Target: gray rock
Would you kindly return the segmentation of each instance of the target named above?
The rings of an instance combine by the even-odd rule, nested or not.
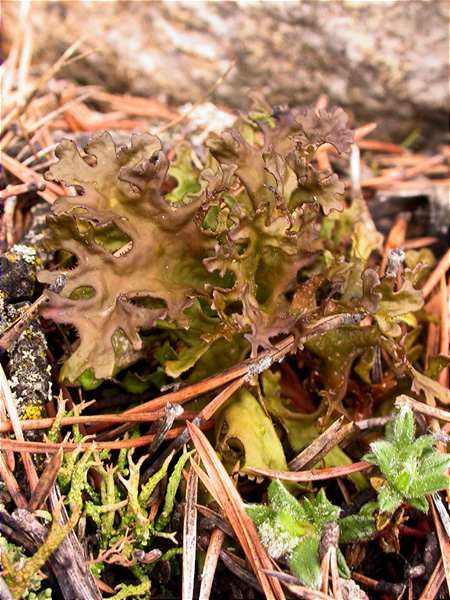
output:
[[[314,104],[321,93],[328,94],[331,103],[340,105],[352,112],[356,123],[378,120],[382,134],[398,142],[414,130],[420,131],[422,145],[431,145],[446,138],[448,107],[448,10],[446,0],[386,0],[377,2],[334,0],[324,2],[305,0],[301,2],[253,2],[241,0],[234,2],[42,2],[33,4],[32,18],[36,31],[34,40],[41,59],[48,65],[78,36],[85,35],[88,41],[103,51],[85,61],[72,63],[65,73],[83,82],[100,84],[112,91],[146,95],[163,95],[176,104],[194,101],[201,97],[234,58],[237,62],[233,72],[214,94],[213,101],[235,108],[247,108],[247,92],[249,88],[263,88],[273,103],[288,102],[292,105]]]

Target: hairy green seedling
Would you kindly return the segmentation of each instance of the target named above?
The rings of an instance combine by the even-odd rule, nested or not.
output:
[[[438,452],[435,447],[436,441],[432,435],[415,436],[415,429],[414,416],[410,407],[403,405],[392,424],[386,427],[385,439],[373,442],[370,446],[371,450],[364,458],[378,467],[382,474],[384,479],[378,490],[378,502],[380,510],[384,512],[393,513],[403,502],[424,512],[428,512],[428,507],[427,495],[437,491],[448,489],[450,485],[450,478],[447,473],[450,466],[450,455]]]
[[[321,580],[319,554],[319,546],[322,534],[326,525],[339,519],[340,508],[329,502],[322,488],[317,495],[310,498],[305,497],[301,502],[292,495],[280,481],[274,479],[268,489],[268,504],[247,505],[247,512],[255,523],[262,541],[270,556],[275,559],[283,558],[288,560],[291,570],[300,580],[304,585],[317,589],[321,587]],[[343,575],[348,576],[349,572],[342,554],[338,550],[338,562]]]

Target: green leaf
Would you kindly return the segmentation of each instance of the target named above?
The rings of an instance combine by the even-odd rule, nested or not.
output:
[[[409,498],[408,503],[413,507],[425,513],[428,513],[429,507],[426,496],[421,496],[419,497],[413,498]]]
[[[414,317],[411,313],[415,313],[421,309],[423,305],[423,296],[421,291],[415,288],[412,282],[413,274],[410,270],[406,270],[404,274],[404,281],[399,289],[396,288],[396,278],[392,276],[387,276],[377,285],[373,289],[374,293],[379,294],[380,298],[375,313],[375,318],[383,334],[392,337],[398,337],[401,333],[401,329],[397,322],[402,321],[414,326],[417,324]]]
[[[274,518],[275,514],[273,510],[270,506],[263,504],[250,504],[245,507],[247,513],[258,528],[263,522]]]
[[[173,378],[177,378],[196,364],[199,359],[203,356],[210,346],[209,342],[201,342],[191,347],[186,347],[181,350],[178,356],[178,359],[173,361],[168,361],[165,365],[165,370],[168,375]]]
[[[389,484],[385,484],[381,489],[378,494],[378,501],[380,509],[383,512],[393,513],[400,505],[403,499],[401,494],[391,486]]]
[[[385,477],[389,479],[396,475],[397,467],[397,457],[395,447],[392,443],[385,440],[380,440],[370,444],[371,452],[365,455],[362,459],[378,466]]]
[[[348,566],[344,556],[340,548],[337,548],[336,557],[337,555],[337,560],[339,575],[345,579],[350,579],[351,577],[351,572]]]
[[[420,471],[410,487],[409,492],[409,496],[423,496],[431,493],[437,491],[449,489],[450,485],[450,478],[447,473],[450,466],[450,455],[436,452],[425,458],[420,464]]]
[[[401,448],[410,444],[414,441],[415,433],[414,417],[413,412],[409,406],[403,405],[394,421],[394,425],[393,432],[395,444],[400,448]]]
[[[290,493],[282,482],[275,479],[270,484],[268,490],[268,497],[270,505],[275,512],[285,511],[291,514],[293,519],[303,520],[306,518],[306,514],[298,500]]]
[[[293,551],[289,562],[290,568],[294,575],[306,586],[315,589],[320,589],[321,583],[321,575],[318,548],[319,550],[319,537],[315,536],[306,536],[299,541]]]
[[[340,513],[340,508],[332,504],[327,498],[324,488],[321,488],[315,497],[311,499],[305,498],[303,504],[304,509],[308,516],[309,520],[313,522],[318,532],[321,532],[325,525],[330,522],[337,521]]]
[[[415,440],[408,448],[408,452],[410,456],[420,457],[426,452],[432,450],[435,445],[436,441],[432,435],[422,435]]]
[[[246,472],[247,467],[264,468],[279,470],[287,470],[287,465],[282,445],[271,420],[255,397],[247,389],[242,389],[233,395],[216,420],[216,432],[217,448],[222,458],[227,465],[234,466],[239,459],[242,472]]]
[[[393,482],[394,488],[402,494],[406,495],[410,487],[412,479],[412,474],[406,470],[402,470],[397,476]]]
[[[340,534],[340,543],[348,543],[362,540],[366,540],[376,532],[376,527],[375,518],[371,515],[364,515],[360,513],[354,515],[350,515],[339,520]]]

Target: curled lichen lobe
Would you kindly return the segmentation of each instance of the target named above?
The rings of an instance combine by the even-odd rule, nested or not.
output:
[[[211,134],[203,168],[187,143],[177,149],[172,164],[162,150],[161,141],[149,134],[132,135],[130,146],[117,147],[109,133],[98,134],[82,151],[71,140],[65,140],[55,152],[59,160],[46,175],[48,179],[76,187],[77,195],[58,199],[48,220],[50,235],[46,243],[50,248],[64,250],[66,283],[60,294],[49,292],[50,301],[43,311],[45,317],[75,326],[79,337],[76,348],[63,367],[62,378],[74,383],[89,368],[97,379],[111,377],[116,370],[135,361],[143,353],[141,332],[164,320],[189,330],[191,323],[186,309],[198,298],[216,315],[217,331],[208,334],[209,343],[221,336],[245,335],[254,353],[260,348],[270,348],[274,337],[291,330],[300,315],[294,298],[299,269],[311,263],[321,246],[318,237],[321,215],[343,207],[343,187],[334,176],[318,173],[312,163],[316,149],[327,141],[340,153],[348,150],[351,138],[343,111],[301,113],[298,120],[290,111],[276,112],[264,105],[220,136]],[[60,271],[41,271],[39,280],[52,284]]]

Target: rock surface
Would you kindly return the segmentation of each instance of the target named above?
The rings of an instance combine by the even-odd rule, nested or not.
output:
[[[263,88],[273,103],[288,102],[292,105],[314,104],[321,93],[327,94],[331,104],[339,104],[353,113],[358,124],[370,120],[377,120],[384,135],[399,141],[416,129],[420,132],[422,146],[443,141],[447,130],[448,100],[448,9],[446,0],[386,0],[377,2],[344,0],[288,2],[254,2],[242,0],[233,2],[122,2],[70,1],[33,3],[32,20],[35,27],[34,42],[40,69],[53,62],[70,43],[82,35],[101,51],[84,61],[72,63],[66,74],[84,83],[102,84],[112,91],[146,95],[162,95],[176,104],[194,101],[203,96],[232,60],[236,60],[236,67],[213,95],[213,101],[235,108],[246,108],[248,88]]]

